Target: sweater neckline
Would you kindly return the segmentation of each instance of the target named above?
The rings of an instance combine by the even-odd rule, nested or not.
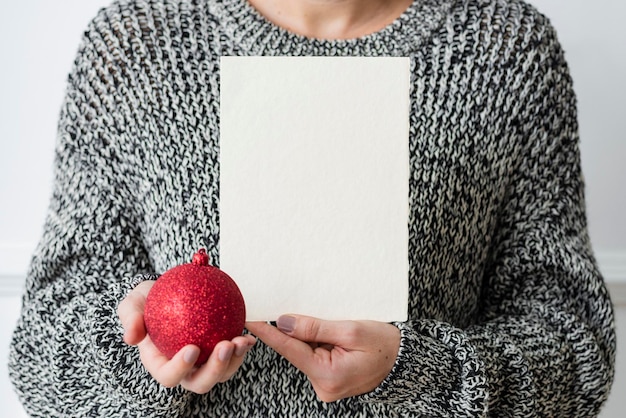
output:
[[[225,18],[225,29],[227,33],[241,49],[240,53],[252,55],[327,55],[331,52],[337,56],[370,55],[376,50],[377,55],[406,56],[423,44],[442,23],[451,8],[453,0],[416,0],[398,17],[392,22],[378,31],[357,38],[347,39],[321,39],[309,37],[292,32],[270,21],[262,15],[246,0],[222,0],[219,5]]]

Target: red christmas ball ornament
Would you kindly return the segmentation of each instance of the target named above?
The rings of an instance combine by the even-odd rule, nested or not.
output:
[[[144,312],[144,320],[147,332],[155,345],[164,355],[171,359],[183,346],[190,344],[197,345],[201,351],[195,365],[204,364],[217,343],[223,340],[230,340],[242,334],[245,321],[245,305],[243,297],[236,283],[224,272],[218,268],[209,265],[209,256],[202,247],[192,258],[192,262],[174,267],[167,271],[156,280],[147,297]]]

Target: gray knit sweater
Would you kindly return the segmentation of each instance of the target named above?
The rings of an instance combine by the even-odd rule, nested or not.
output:
[[[562,50],[547,19],[520,0],[417,0],[396,22],[377,33],[356,40],[324,41],[295,36],[263,19],[243,0],[122,0],[101,11],[86,30],[69,81],[58,128],[54,189],[43,234],[28,274],[21,316],[13,337],[10,358],[10,377],[29,414],[40,417],[225,417],[229,416],[282,417],[471,417],[594,417],[606,398],[613,379],[615,339],[611,301],[595,263],[587,235],[574,92]],[[409,243],[410,285],[409,322],[398,324],[402,342],[393,370],[374,392],[328,404],[319,402],[304,375],[259,341],[233,379],[202,395],[159,386],[142,367],[136,348],[125,345],[115,307],[136,284],[185,261],[199,246],[207,246],[214,260],[219,260],[219,57],[225,55],[320,55],[409,56],[411,60],[410,196]]]

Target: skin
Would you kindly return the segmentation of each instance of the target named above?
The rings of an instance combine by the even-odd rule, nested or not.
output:
[[[179,385],[188,390],[199,394],[208,392],[212,387],[231,378],[243,362],[245,354],[256,342],[256,338],[249,335],[237,337],[230,341],[222,341],[217,344],[207,362],[198,368],[194,364],[200,352],[199,348],[194,345],[186,345],[170,360],[157,349],[146,332],[143,315],[146,297],[155,281],[145,281],[138,285],[118,306],[118,315],[124,329],[124,340],[127,344],[138,346],[141,360],[147,371],[161,384],[166,387],[174,387]]]
[[[391,23],[407,9],[414,0],[301,0],[297,1],[289,0],[249,0],[250,4],[269,21],[292,32],[308,37],[322,39],[350,39],[364,36],[380,30]]]
[[[277,328],[263,322],[249,322],[245,326],[261,340],[285,358],[308,377],[319,399],[325,402],[331,402],[348,397],[363,394],[374,390],[390,372],[395,362],[400,342],[400,330],[393,325],[374,321],[327,321],[316,318],[298,315],[282,315],[277,322]]]
[[[376,388],[389,373],[394,365],[400,342],[400,332],[394,325],[373,321],[328,321],[306,316],[291,314],[278,317],[277,328],[264,322],[247,322],[246,328],[290,362],[307,376],[320,400],[328,402],[369,392]],[[256,337],[247,334],[218,344],[206,363],[198,368],[194,364],[199,354],[199,347],[192,345],[184,346],[171,360],[163,355],[153,344],[145,329],[143,315],[146,296],[155,281],[145,281],[137,286],[118,306],[118,315],[124,329],[124,342],[138,347],[142,363],[155,380],[167,388],[179,385],[188,390],[200,394],[207,393],[217,384],[231,378],[242,364],[246,353],[256,344]]]
[[[398,353],[400,342],[400,332],[394,325],[372,321],[329,321],[290,313],[277,319],[278,328],[262,322],[250,322],[246,324],[247,329],[281,355],[307,376],[320,399],[328,402],[369,392],[377,387],[391,371]],[[124,342],[138,347],[141,360],[148,372],[163,386],[172,387],[179,385],[188,390],[199,394],[206,393],[217,384],[231,378],[242,364],[246,353],[256,344],[256,338],[250,335],[241,336],[218,344],[207,362],[199,368],[193,366],[200,350],[194,345],[185,346],[170,360],[158,351],[146,333],[143,318],[145,299],[154,282],[146,281],[137,286],[118,306],[118,315],[125,331]],[[407,9],[414,0],[250,0],[250,4],[269,21],[290,31],[308,37],[322,39],[349,39],[364,36],[380,30],[391,23]]]

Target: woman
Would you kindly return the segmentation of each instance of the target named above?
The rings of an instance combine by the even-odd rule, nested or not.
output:
[[[615,350],[612,304],[591,252],[586,226],[574,93],[563,53],[548,19],[520,0],[345,0],[253,0],[136,0],[117,2],[100,12],[86,31],[71,75],[59,125],[54,192],[42,240],[32,261],[21,316],[12,341],[10,364],[12,380],[28,412],[35,416],[442,416],[596,416],[612,384]],[[169,361],[153,346],[143,327],[143,302],[157,274],[183,261],[200,246],[208,246],[213,259],[218,259],[219,218],[218,207],[219,57],[223,55],[320,55],[409,56],[411,60],[410,198],[409,241],[410,283],[409,322],[392,324],[355,321],[328,321],[289,313],[277,319],[277,327],[262,323],[247,323],[249,334],[219,343],[205,367],[194,369],[198,348],[188,345]]]

